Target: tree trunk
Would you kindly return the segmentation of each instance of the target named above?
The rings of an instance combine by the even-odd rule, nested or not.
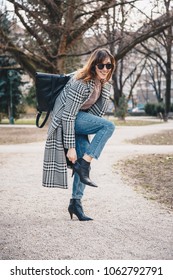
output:
[[[169,111],[170,113],[171,96],[171,53],[172,37],[171,39],[172,28],[169,28],[169,31],[167,37],[167,44],[168,42],[167,50],[167,57],[166,70],[167,74],[166,83],[165,102],[165,106],[166,116],[168,116]]]
[[[117,78],[117,72],[116,70],[113,74],[112,78],[113,82],[114,94],[114,102],[115,110],[118,105],[119,101],[119,99],[122,95],[122,93],[119,88]]]

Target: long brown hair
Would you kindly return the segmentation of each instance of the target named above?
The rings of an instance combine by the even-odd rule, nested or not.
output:
[[[115,68],[116,63],[114,58],[112,54],[107,49],[103,48],[98,48],[100,49],[97,49],[92,53],[84,67],[78,70],[75,76],[77,80],[78,79],[81,79],[86,82],[92,79],[95,79],[96,75],[96,73],[95,68],[97,64],[102,63],[108,57],[109,57],[113,66],[111,70],[108,74],[105,82],[106,82],[110,79]]]

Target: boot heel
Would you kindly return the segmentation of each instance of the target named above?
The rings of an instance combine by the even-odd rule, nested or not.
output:
[[[68,211],[70,215],[72,221],[73,218],[73,212],[69,204]]]
[[[72,176],[70,177],[73,177],[75,172],[74,167],[72,170]]]
[[[73,217],[73,213],[71,212],[70,212],[69,213],[72,221]]]

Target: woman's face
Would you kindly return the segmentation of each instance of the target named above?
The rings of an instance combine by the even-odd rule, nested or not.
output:
[[[96,76],[99,80],[105,80],[108,74],[111,70],[113,66],[112,67],[111,61],[109,57],[107,57],[103,62],[98,64],[95,66]]]

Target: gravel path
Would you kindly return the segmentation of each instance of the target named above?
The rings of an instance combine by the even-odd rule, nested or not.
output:
[[[135,154],[148,153],[173,153],[173,146],[151,146],[133,145],[125,142],[124,140],[172,128],[173,121],[167,123],[141,127],[118,127],[116,131],[105,148],[99,160],[93,162],[91,177],[98,183],[99,188],[86,187],[83,203],[86,214],[95,220],[88,222],[80,222],[76,219],[71,220],[67,210],[71,192],[71,175],[69,170],[69,190],[49,189],[41,187],[42,166],[44,142],[19,145],[0,146],[0,232],[1,239],[0,244],[0,260],[19,259],[37,260],[56,259],[77,259],[81,260],[98,259],[156,259],[173,259],[173,214],[155,201],[148,200],[138,193],[134,191],[133,186],[128,186],[122,181],[118,171],[113,166],[116,161]]]

